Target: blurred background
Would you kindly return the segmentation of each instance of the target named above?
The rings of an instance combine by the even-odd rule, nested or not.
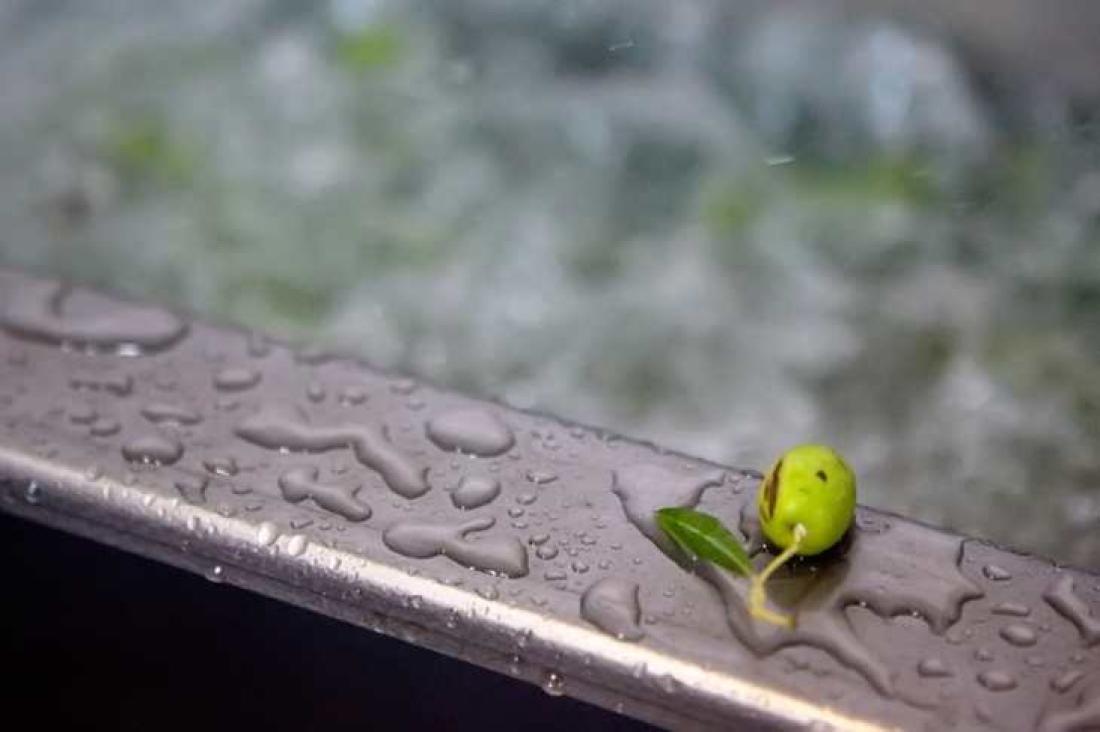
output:
[[[613,429],[707,458],[763,469],[785,447],[808,440],[834,443],[859,469],[863,502],[1078,565],[1100,567],[1100,7],[1086,0],[771,2],[700,0],[332,0],[115,1],[10,0],[0,3],[0,264],[54,273],[227,321],[352,349],[374,362],[460,389]]]

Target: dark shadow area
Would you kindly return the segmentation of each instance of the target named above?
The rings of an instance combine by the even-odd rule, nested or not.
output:
[[[34,720],[37,728],[190,729],[406,730],[410,729],[647,730],[648,726],[571,699],[550,697],[531,685],[272,600],[0,513],[0,548],[5,559],[4,602],[7,618],[0,640],[4,680],[1,698],[6,719]]]

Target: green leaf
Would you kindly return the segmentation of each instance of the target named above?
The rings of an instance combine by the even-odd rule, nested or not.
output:
[[[746,576],[753,575],[753,568],[747,553],[740,543],[718,519],[712,515],[686,508],[669,507],[660,509],[656,513],[656,522],[677,546],[693,559],[704,559],[730,570]]]

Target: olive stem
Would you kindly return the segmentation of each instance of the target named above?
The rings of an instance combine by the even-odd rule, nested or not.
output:
[[[768,580],[778,569],[792,558],[798,551],[808,531],[802,524],[796,524],[793,530],[793,542],[770,562],[760,574],[752,575],[748,603],[750,614],[757,619],[787,628],[793,628],[795,624],[793,616],[773,611],[767,607],[767,597],[765,585]]]

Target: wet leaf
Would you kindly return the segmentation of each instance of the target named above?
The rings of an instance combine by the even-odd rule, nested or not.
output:
[[[656,513],[656,521],[665,534],[690,557],[710,561],[732,571],[749,577],[754,571],[747,553],[740,543],[716,517],[688,508],[671,507],[659,509]]]

